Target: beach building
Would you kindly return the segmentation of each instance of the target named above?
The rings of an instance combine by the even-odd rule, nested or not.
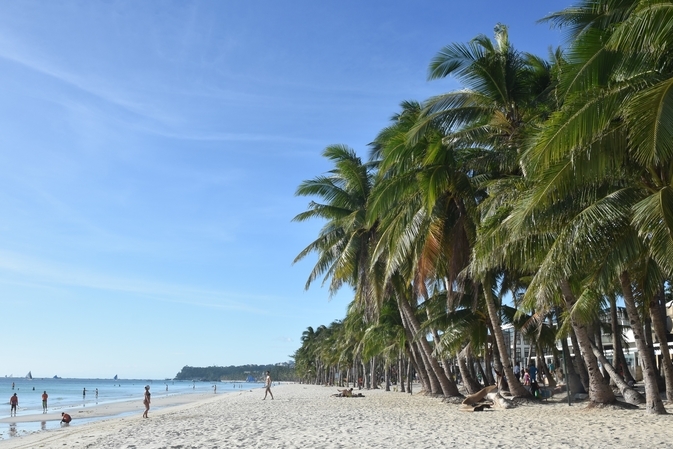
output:
[[[513,324],[507,324],[502,326],[504,336],[507,346],[510,350],[509,356],[513,363],[520,362],[524,367],[537,357],[536,346],[520,332],[516,332]],[[617,314],[619,326],[623,329],[623,348],[628,368],[634,378],[638,381],[643,380],[638,351],[625,308],[617,307]],[[669,353],[673,358],[673,301],[666,303],[667,346]],[[606,358],[613,364],[613,348],[612,335],[602,330],[601,335],[602,344]],[[655,352],[657,366],[661,368],[661,346],[653,333],[652,344]],[[570,337],[567,342],[570,350],[571,357],[576,356]],[[546,363],[552,362],[553,356],[548,353],[545,357]],[[602,319],[605,324],[610,324],[610,318],[608,314]],[[562,346],[559,340],[556,349],[562,355]]]

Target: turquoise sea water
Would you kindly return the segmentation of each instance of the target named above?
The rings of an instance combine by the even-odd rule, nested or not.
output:
[[[10,414],[9,398],[16,392],[19,399],[18,416],[35,415],[42,415],[42,395],[45,390],[48,395],[48,413],[67,411],[74,408],[136,399],[142,401],[145,385],[150,385],[153,399],[178,394],[209,393],[213,391],[213,386],[217,384],[217,393],[224,393],[260,387],[264,384],[243,382],[213,382],[129,379],[44,379],[6,378],[0,377],[0,419],[9,418]],[[43,421],[30,423],[0,423],[0,439],[3,439],[31,432],[59,427],[58,421]],[[82,395],[85,388],[86,394]]]

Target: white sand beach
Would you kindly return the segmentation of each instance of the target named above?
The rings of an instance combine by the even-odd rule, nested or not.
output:
[[[263,390],[246,391],[200,397],[197,401],[163,408],[157,411],[150,410],[150,417],[143,420],[141,407],[132,415],[51,430],[0,441],[0,449],[19,448],[174,448],[359,448],[520,447],[555,448],[581,447],[602,448],[625,447],[670,447],[673,441],[672,416],[647,416],[643,410],[586,409],[586,402],[569,405],[560,398],[537,404],[473,413],[460,412],[458,406],[419,394],[412,395],[380,390],[363,390],[364,398],[339,398],[330,396],[337,388],[297,384],[286,384],[273,387],[274,400],[263,400]]]

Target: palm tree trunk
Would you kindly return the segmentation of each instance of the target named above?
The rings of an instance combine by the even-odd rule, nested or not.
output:
[[[440,385],[442,393],[446,397],[458,397],[462,396],[459,392],[455,383],[450,382],[437,361],[432,355],[432,350],[426,338],[422,335],[418,338],[421,348],[421,352],[428,362]],[[407,321],[411,326],[414,334],[418,335],[420,331],[420,324],[413,312],[409,303],[403,299],[402,299],[397,302],[401,305],[400,309],[406,314]]]
[[[563,355],[567,372],[565,374],[566,378],[565,382],[568,390],[570,394],[586,392],[581,382],[580,378],[575,369],[574,364],[570,355],[570,352],[567,340],[567,338],[561,339]]]
[[[665,301],[663,287],[660,292],[652,297],[650,301],[650,313],[652,324],[654,328],[656,336],[660,346],[661,356],[661,364],[663,368],[665,381],[666,397],[670,403],[673,399],[673,366],[668,348],[667,333],[664,317],[662,316],[661,301]]]
[[[486,347],[484,350],[484,371],[485,377],[487,381],[487,385],[496,385],[495,379],[493,375],[493,359],[495,355],[490,351]],[[497,352],[497,348],[496,350],[492,352]]]
[[[488,377],[487,377],[480,360],[481,359],[477,358],[476,363],[478,369],[478,373],[481,378],[482,378],[484,386],[490,385],[490,383]]]
[[[490,321],[491,321],[491,328],[497,344],[503,366],[503,371],[510,389],[510,393],[515,397],[531,397],[530,393],[516,378],[513,372],[512,366],[510,362],[502,330],[498,313],[495,303],[495,299],[492,294],[491,286],[484,283],[482,286],[484,292]]]
[[[413,366],[410,362],[407,366],[407,392],[412,395],[413,375],[414,375],[413,371]]]
[[[403,377],[404,369],[404,360],[403,353],[400,352],[399,360],[398,365],[399,365],[398,370],[398,377],[397,381],[399,386],[400,386],[400,392],[404,393],[405,391],[404,376]]]
[[[390,379],[390,366],[386,366],[385,368],[384,366],[384,375],[385,391],[389,392],[390,390],[391,392],[390,387],[391,382]]]
[[[604,355],[597,347],[592,345],[592,349],[594,353],[609,374],[610,377],[615,383],[619,389],[624,399],[627,403],[637,405],[645,403],[645,398],[636,390],[630,387],[618,374],[610,362],[606,359]]]
[[[621,286],[624,300],[632,329],[643,367],[643,375],[645,387],[646,399],[646,411],[649,413],[662,414],[666,414],[666,411],[661,400],[654,370],[651,359],[647,354],[647,349],[646,342],[643,336],[643,328],[632,291],[630,276],[627,271],[623,271],[619,276]]]
[[[576,335],[582,357],[588,372],[589,380],[589,397],[592,402],[604,404],[610,403],[614,403],[616,399],[612,389],[606,384],[598,366],[597,360],[592,349],[587,326],[581,323],[573,317],[572,310],[576,300],[568,281],[564,279],[561,282],[561,290],[567,306],[568,310],[571,314],[571,323]]]
[[[457,386],[451,375],[449,364],[446,360],[444,360],[441,366],[447,379],[449,383],[454,385],[455,386],[455,390],[458,391]],[[441,336],[440,338],[439,334],[435,328],[433,327],[431,330],[435,344],[439,343]]]
[[[577,373],[583,386],[584,390],[588,392],[590,388],[590,384],[589,375],[586,366],[583,361],[581,354],[580,346],[573,326],[571,326],[569,330],[569,334],[573,347],[573,351],[575,356],[573,360],[574,366]]]
[[[471,373],[466,362],[467,358],[467,354],[469,350],[469,346],[467,346],[459,353],[458,358],[459,369],[463,380],[463,384],[467,390],[468,394],[473,394],[479,391],[482,387],[474,378]]]
[[[621,330],[619,327],[619,323],[615,296],[611,294],[610,298],[611,324],[612,331],[613,351],[613,363],[617,368],[617,372],[619,375],[619,367],[621,364],[623,378],[626,383],[635,383],[635,380],[631,374],[630,370],[628,367],[624,354],[622,345]]]
[[[513,327],[513,337],[512,341],[513,347],[513,356],[514,360],[510,361],[514,363],[515,363],[519,361],[519,357],[517,355],[517,332],[516,327]]]
[[[544,374],[548,384],[550,388],[556,388],[556,382],[550,372],[548,367],[545,361],[541,345],[538,342],[537,346],[537,350],[538,356],[537,355],[538,364],[541,365],[541,369]]]
[[[415,341],[414,336],[415,332],[414,327],[411,323],[404,308],[400,307],[400,314],[407,338],[410,343],[410,348],[412,348],[416,364],[416,370],[419,374],[424,391],[429,392],[434,395],[438,395],[441,394],[441,387],[428,362],[423,350],[420,346],[420,341]],[[399,299],[398,303],[406,303],[405,299]]]
[[[372,389],[378,389],[378,379],[376,362],[376,358],[377,357],[373,356],[370,362],[371,367],[370,368],[370,372]]]
[[[602,333],[600,324],[600,320],[597,320],[595,330],[594,339],[596,347],[603,356],[605,355],[605,352],[602,340]],[[603,368],[602,373],[605,382],[609,384],[611,376],[607,370]]]
[[[657,380],[657,384],[660,391],[665,390],[665,381],[656,362],[656,358],[654,350],[652,323],[651,319],[649,315],[644,317],[644,335],[646,343],[648,350],[648,355],[655,373],[655,376]]]

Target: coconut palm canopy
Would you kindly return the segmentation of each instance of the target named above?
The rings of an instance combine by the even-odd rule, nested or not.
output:
[[[673,396],[673,367],[667,350],[656,360],[651,340],[668,342],[664,311],[673,275],[673,1],[595,0],[582,2],[540,20],[567,33],[567,45],[542,56],[518,52],[505,24],[496,24],[491,37],[477,32],[471,41],[447,44],[429,63],[428,79],[455,78],[462,87],[421,101],[404,101],[386,129],[374,131],[368,162],[361,161],[353,150],[337,145],[324,151],[335,167],[329,174],[302,183],[296,194],[316,198],[296,220],[320,218],[326,222],[317,239],[299,254],[298,260],[313,252],[319,259],[306,285],[322,275],[333,291],[346,286],[354,291],[354,301],[344,321],[315,333],[310,327],[304,344],[295,355],[301,375],[313,382],[364,382],[375,389],[380,382],[402,384],[414,372],[426,391],[452,399],[502,380],[514,396],[530,396],[513,367],[533,357],[550,386],[561,380],[574,391],[586,391],[593,403],[610,404],[617,400],[612,384],[627,402],[644,404],[648,413],[665,413],[658,389],[664,379],[666,396]],[[622,359],[621,329],[616,326],[617,297],[625,306],[640,359],[645,399],[631,387]],[[515,349],[521,338],[534,352],[523,356]],[[610,352],[605,350],[601,334],[613,335]],[[565,374],[548,371],[562,362],[567,366]]]

